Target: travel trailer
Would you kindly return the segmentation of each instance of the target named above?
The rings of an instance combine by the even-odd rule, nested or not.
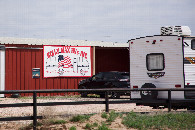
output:
[[[132,89],[141,88],[195,88],[195,37],[190,36],[191,32],[190,28],[186,26],[167,26],[165,27],[161,27],[161,35],[147,36],[129,40],[130,64],[130,84]],[[168,91],[163,91],[131,91],[131,99],[168,99]],[[179,99],[183,100],[188,99],[195,99],[195,91],[171,91],[171,99]]]

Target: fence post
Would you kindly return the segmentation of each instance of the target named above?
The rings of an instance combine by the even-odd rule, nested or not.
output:
[[[37,98],[37,93],[35,92],[33,92],[33,130],[36,130],[37,122],[37,101],[36,96]]]
[[[106,105],[105,103],[106,108],[106,112],[109,112],[109,104],[108,91],[106,91],[105,94],[105,99]]]
[[[171,103],[171,90],[169,90],[168,93],[168,112],[172,111],[171,110],[171,106],[172,108]]]

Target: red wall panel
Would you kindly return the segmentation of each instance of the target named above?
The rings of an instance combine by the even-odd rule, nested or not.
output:
[[[20,75],[21,71],[21,52],[22,51],[18,50],[18,54],[16,51],[16,56],[18,61],[16,65],[16,80],[17,84],[16,85],[16,89],[19,90],[21,89],[21,79],[20,81],[21,77],[21,73]]]
[[[128,48],[99,48],[97,47],[95,51],[95,71],[96,73],[100,72],[113,71],[118,71],[129,72],[129,50],[126,49]]]
[[[5,90],[27,90],[48,89],[77,89],[78,87],[78,82],[85,78],[75,77],[65,77],[47,78],[43,78],[43,50],[41,49],[11,49],[7,48],[6,51],[6,62],[5,64],[6,68],[5,73],[6,71],[5,78]],[[38,79],[33,79],[32,76],[32,68],[40,68],[40,78]],[[44,46],[24,45],[17,45],[9,44],[5,46],[8,47],[30,47],[41,48]],[[57,95],[61,94],[64,95],[64,93],[54,93],[50,94],[40,94],[45,96],[48,95]],[[22,94],[22,96],[32,96],[32,94]],[[93,48],[91,52],[91,57],[93,57]],[[93,67],[93,61],[92,59],[91,64]],[[5,95],[8,96],[10,95]]]
[[[25,54],[24,50],[21,50],[20,57],[21,57],[21,61],[20,64],[21,62],[20,67],[21,67],[20,71],[22,72],[19,72],[20,76],[20,79],[17,79],[21,81],[21,85],[20,83],[21,87],[20,85],[20,90],[24,90],[25,88],[25,81],[24,83],[25,79]],[[24,96],[24,94],[21,95]]]
[[[79,81],[86,78],[76,77],[65,77],[47,78],[43,78],[43,51],[42,49],[36,50],[38,49],[6,49],[6,62],[5,89],[8,90],[25,90],[46,89],[77,89]],[[96,70],[95,68],[96,73],[100,72],[109,71],[129,71],[129,51],[125,48],[118,49],[114,48],[98,48],[98,46],[95,52],[95,62]],[[41,75],[39,79],[33,79],[32,76],[32,68],[40,68],[40,73]],[[41,48],[44,46],[24,45],[17,45],[9,44],[5,46],[7,47],[11,46],[18,47],[36,47]],[[91,58],[92,72],[93,70],[93,47],[91,50]],[[56,95],[60,94],[63,95],[65,94],[60,93],[50,94],[52,95]],[[27,95],[25,96],[31,95],[32,97],[32,94],[22,94],[22,96]],[[41,94],[44,95],[51,95],[49,94]]]

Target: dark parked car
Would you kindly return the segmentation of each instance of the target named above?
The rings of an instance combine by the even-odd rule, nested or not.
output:
[[[102,89],[107,88],[105,89],[112,88],[130,88],[130,79],[129,72],[101,72],[87,79],[85,79],[79,82],[79,89]],[[112,92],[111,95],[112,98],[119,98],[121,94],[122,95],[126,94],[127,93],[122,93]],[[105,93],[95,92],[92,93],[95,94],[99,94],[101,98],[102,97],[105,97]],[[85,92],[81,92],[81,96],[84,97],[85,97],[90,93]]]

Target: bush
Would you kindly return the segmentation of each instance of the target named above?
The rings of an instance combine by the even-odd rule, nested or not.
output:
[[[97,127],[99,125],[97,123],[93,123],[92,125],[88,123],[87,123],[85,127],[85,129],[89,129],[89,130],[93,128],[93,127]]]

